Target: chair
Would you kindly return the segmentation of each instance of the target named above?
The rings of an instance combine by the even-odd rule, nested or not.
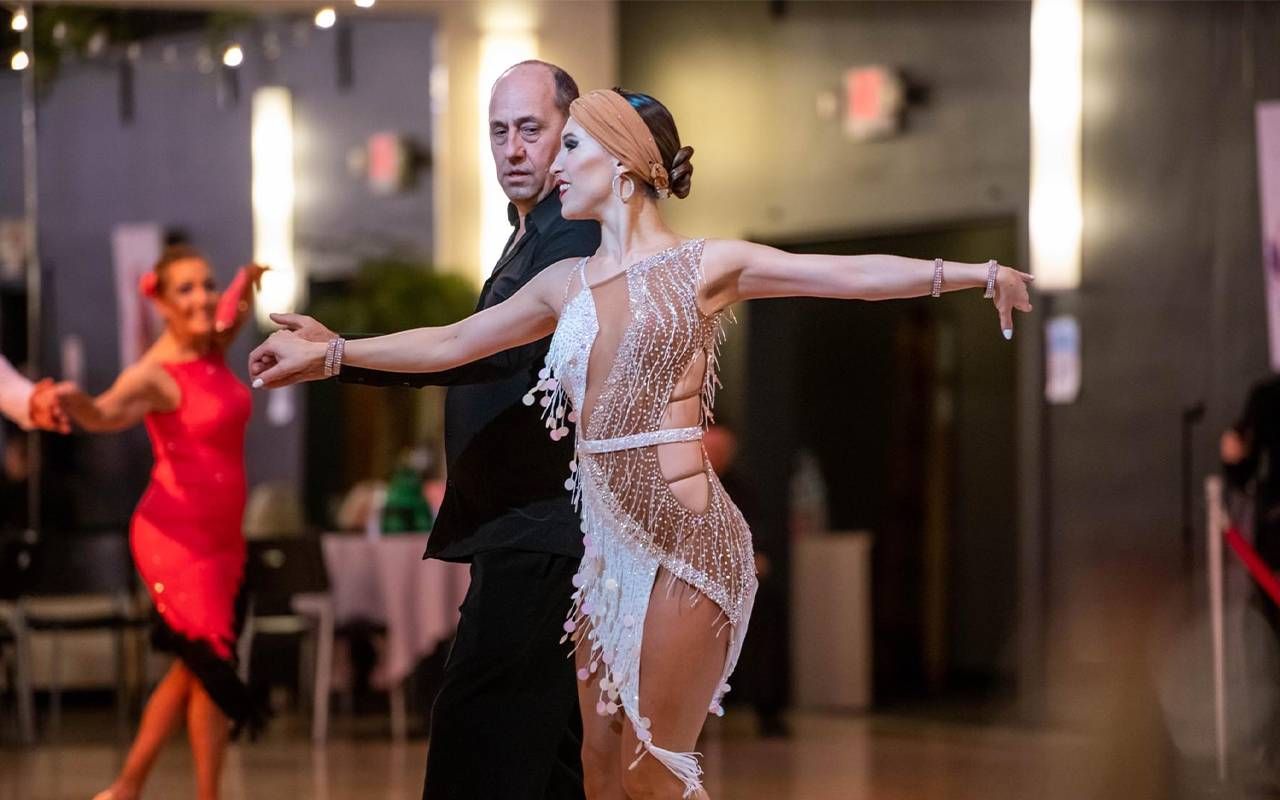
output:
[[[120,530],[44,535],[41,544],[36,577],[20,602],[29,633],[47,633],[52,639],[52,657],[50,679],[50,698],[51,730],[58,732],[61,722],[61,691],[62,635],[69,633],[103,630],[112,632],[116,670],[118,723],[121,730],[127,730],[129,689],[125,636],[127,632],[147,628],[151,621],[138,602],[138,583],[126,534]],[[71,611],[42,608],[40,602],[58,598],[77,598],[97,595],[108,600],[107,610]],[[138,664],[139,683],[145,683],[145,636],[142,641]]]
[[[304,514],[296,487],[290,482],[277,481],[262,483],[254,486],[247,502],[243,528],[247,540],[281,538],[297,535],[303,528]]]
[[[321,744],[327,739],[334,641],[334,610],[328,593],[329,583],[319,539],[313,536],[291,536],[249,541],[245,580],[249,596],[249,611],[239,644],[241,678],[248,682],[253,637],[258,633],[304,635],[309,641],[308,652],[315,654],[300,665],[300,682],[304,687],[309,683],[313,691],[312,710],[312,739]]]
[[[0,624],[0,656],[7,645],[13,649],[13,661],[8,684],[15,695],[19,741],[25,745],[34,744],[34,692],[32,684],[29,630],[19,599],[31,586],[37,565],[38,539],[33,531],[0,535]]]

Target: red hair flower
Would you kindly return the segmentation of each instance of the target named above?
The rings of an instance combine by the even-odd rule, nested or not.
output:
[[[157,295],[158,289],[158,275],[153,271],[148,271],[141,276],[139,282],[139,291],[145,297],[154,299]]]

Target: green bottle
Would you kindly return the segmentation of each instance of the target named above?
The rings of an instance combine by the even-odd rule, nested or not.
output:
[[[422,491],[422,482],[417,470],[406,464],[402,464],[393,472],[388,485],[385,505],[382,516],[382,532],[386,534],[407,533],[421,533],[430,531],[434,522],[433,513]]]

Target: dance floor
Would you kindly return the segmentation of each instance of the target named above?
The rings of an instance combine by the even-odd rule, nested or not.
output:
[[[791,738],[762,740],[752,734],[748,717],[732,715],[710,726],[702,744],[706,757],[707,785],[713,798],[737,800],[940,800],[1023,800],[1096,798],[1105,794],[1098,782],[1104,775],[1085,736],[1042,729],[886,715],[848,716],[793,714]],[[270,734],[256,743],[231,749],[224,788],[224,800],[419,800],[427,743],[420,738],[394,745],[367,719],[338,725],[330,745],[315,750],[304,740],[301,720],[278,719]],[[0,747],[0,800],[85,800],[107,783],[122,755],[109,711],[69,713],[58,743],[25,750],[8,743]],[[157,800],[192,797],[191,766],[183,739],[176,739],[162,756],[146,797]]]

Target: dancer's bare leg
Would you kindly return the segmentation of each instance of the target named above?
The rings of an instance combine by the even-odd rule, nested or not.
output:
[[[696,751],[697,740],[707,717],[708,709],[723,674],[731,633],[719,606],[680,580],[672,586],[670,573],[661,568],[656,577],[644,626],[640,676],[640,713],[650,720],[654,745],[672,752]],[[648,754],[629,770],[638,742],[631,724],[623,726],[620,765],[625,796],[631,800],[677,800],[684,796],[684,785],[659,760]],[[696,797],[707,798],[705,790]]]
[[[217,800],[219,796],[219,785],[224,757],[230,733],[230,724],[228,718],[214,702],[197,680],[192,687],[187,714],[188,734],[195,764],[198,800]]]
[[[139,730],[131,747],[122,770],[109,789],[96,796],[94,800],[134,800],[138,795],[164,743],[178,726],[186,719],[188,702],[196,679],[180,661],[175,660],[149,699],[143,713]]]
[[[584,775],[584,787],[587,800],[624,800],[619,753],[620,755],[622,723],[616,719],[596,714],[596,704],[600,697],[599,680],[603,674],[601,670],[588,681],[577,682],[580,711],[583,723],[582,759]],[[578,648],[575,656],[577,669],[589,667],[590,641],[583,641]],[[589,629],[588,624],[584,621],[578,635],[584,637]]]

